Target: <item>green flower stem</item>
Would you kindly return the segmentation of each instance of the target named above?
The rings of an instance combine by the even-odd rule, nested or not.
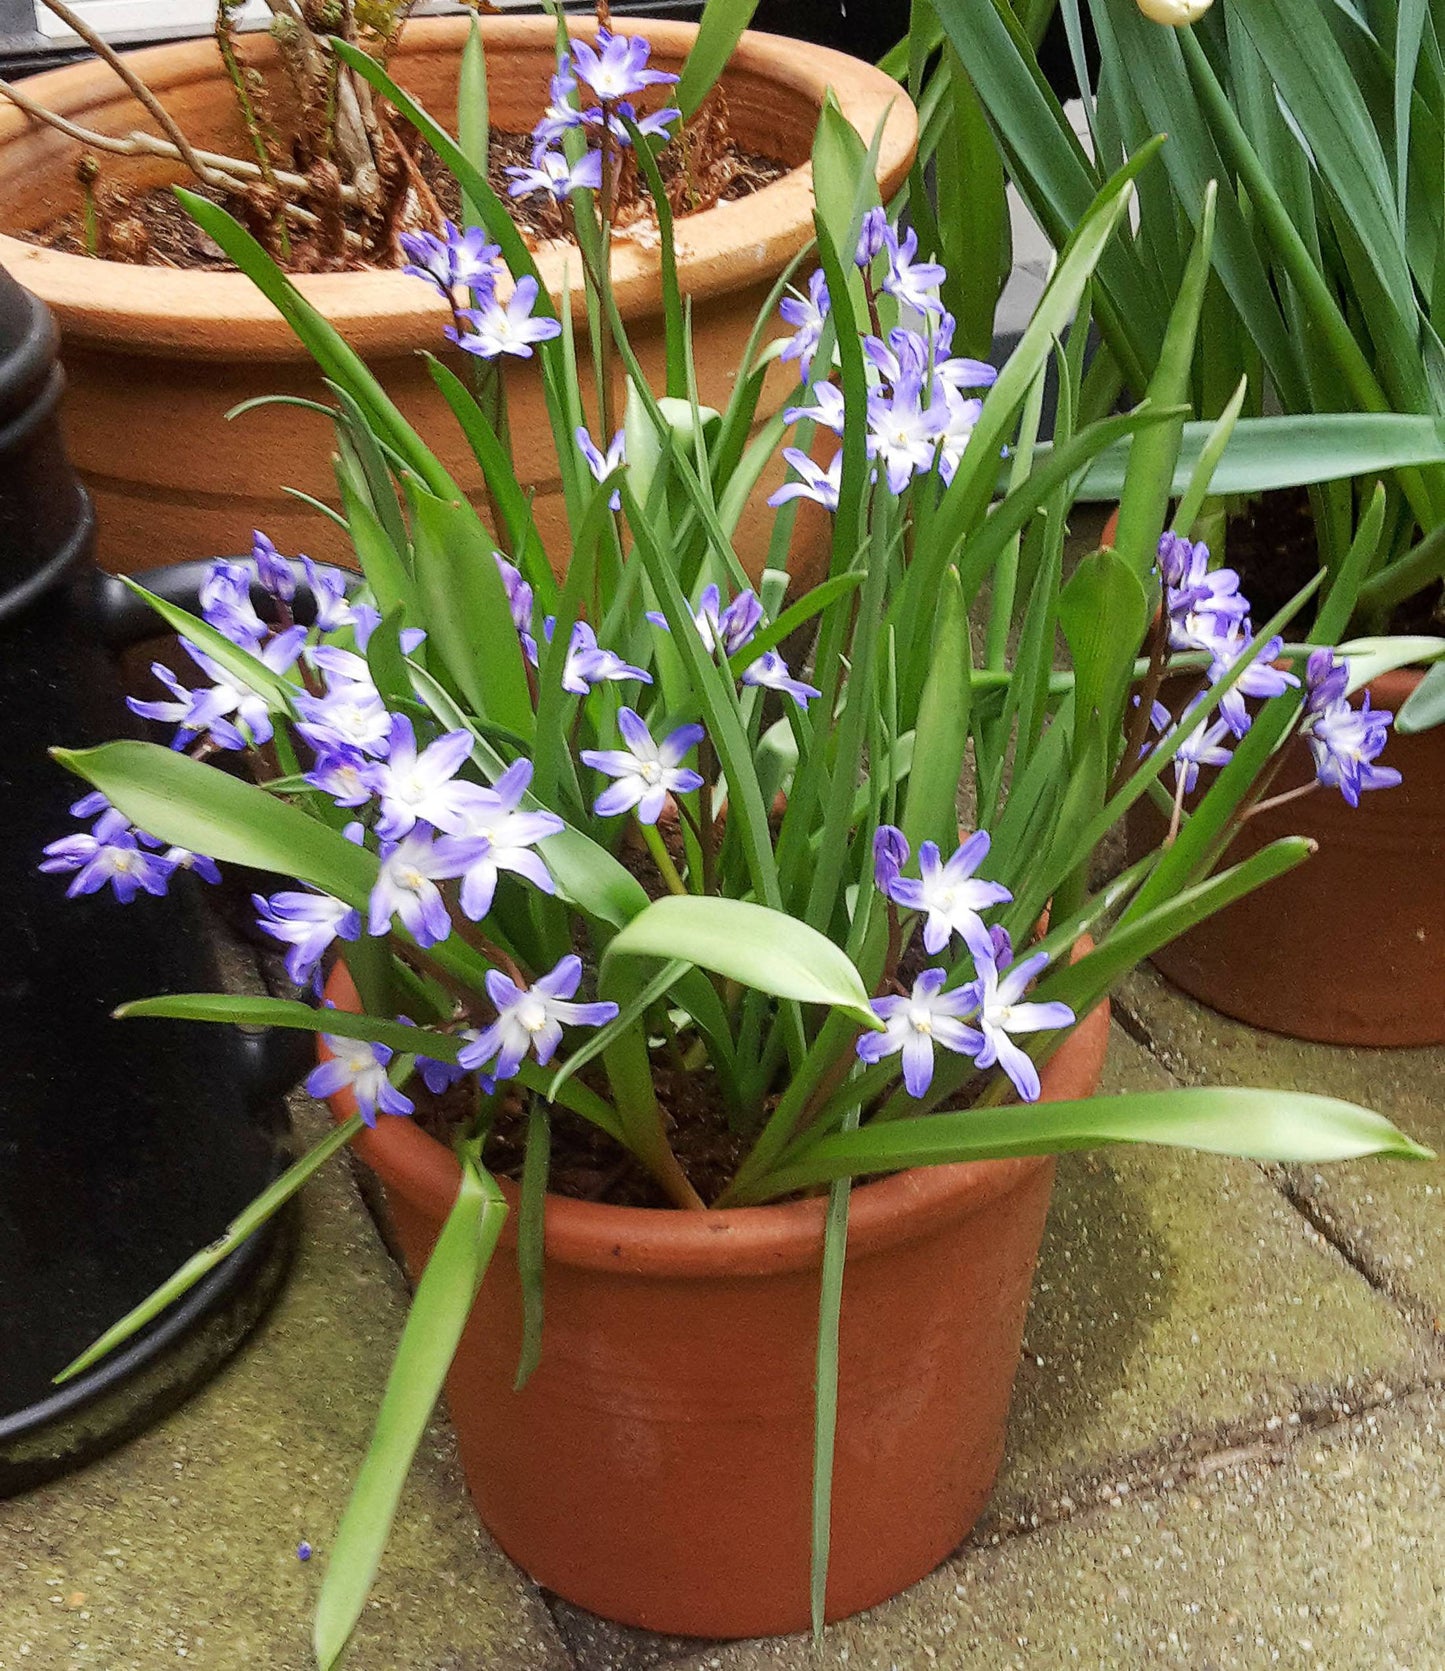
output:
[[[705,832],[712,826],[713,821],[710,808],[705,811],[701,819],[693,813],[682,797],[676,797],[676,804],[680,816],[686,824],[696,843],[701,860],[701,893],[717,893],[715,857],[713,843]],[[711,782],[705,782],[700,798],[703,793],[711,800]],[[706,747],[706,738],[701,746]]]
[[[637,827],[662,876],[664,882],[670,892],[677,895],[687,895],[689,890],[678,873],[668,852],[664,841],[655,824],[651,824],[636,820]]]
[[[1124,748],[1109,789],[1110,798],[1117,793],[1140,759],[1150,720],[1153,702],[1157,697],[1168,661],[1168,616],[1161,606],[1151,627],[1150,652],[1137,707],[1131,716]]]

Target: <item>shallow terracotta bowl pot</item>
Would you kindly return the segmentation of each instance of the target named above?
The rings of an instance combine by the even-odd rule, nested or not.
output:
[[[345,560],[348,545],[333,525],[281,491],[286,485],[331,500],[333,433],[325,419],[282,406],[262,408],[228,424],[224,413],[244,400],[276,393],[325,398],[319,374],[280,316],[243,275],[100,262],[0,235],[0,262],[56,312],[70,389],[64,412],[70,451],[97,505],[101,561],[120,571],[248,549],[253,526],[266,530],[282,550]],[[886,202],[904,180],[916,144],[917,116],[899,85],[873,67],[826,49],[750,31],[721,79],[737,141],[792,164],[789,174],[748,197],[686,218],[678,226],[680,282],[692,303],[701,400],[725,405],[753,322],[772,284],[812,236],[811,142],[828,88],[866,140],[887,116],[876,174]],[[479,471],[417,351],[443,349],[447,310],[425,285],[395,270],[300,277],[299,288],[363,355],[394,399],[470,494],[480,491]],[[77,144],[0,100],[0,229],[31,232],[78,208]],[[199,40],[139,51],[132,61],[195,144],[241,156],[249,151],[213,41]],[[483,17],[493,123],[512,132],[530,129],[543,109],[556,36],[549,18]],[[534,490],[542,535],[559,567],[566,553],[560,487],[535,366],[518,361],[506,370],[519,475]],[[455,122],[457,73],[466,17],[409,22],[391,65],[396,78],[449,128]],[[93,130],[123,135],[147,121],[108,67],[91,60],[32,78],[25,89],[43,105]],[[612,275],[634,345],[658,390],[664,361],[657,251],[619,240]],[[780,465],[756,492],[738,532],[738,548],[756,571],[766,549],[765,495],[782,477]],[[184,171],[163,161],[106,157],[102,179],[138,185],[184,180]],[[691,24],[647,22],[659,65],[679,68],[697,31]],[[549,243],[536,253],[553,296],[578,283],[576,254]],[[794,560],[816,573],[828,530],[822,514],[802,518]],[[786,365],[770,376],[759,419],[779,408],[797,382]],[[241,36],[242,56],[262,66],[275,62],[269,36]],[[585,339],[580,292],[573,309]]]

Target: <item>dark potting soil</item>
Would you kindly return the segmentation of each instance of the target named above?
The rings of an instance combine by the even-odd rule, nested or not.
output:
[[[736,1172],[749,1144],[728,1126],[725,1107],[710,1069],[689,1070],[662,1060],[653,1061],[653,1081],[668,1124],[668,1138],[687,1176],[704,1201],[715,1200]],[[551,1194],[621,1206],[669,1209],[675,1205],[634,1157],[600,1129],[564,1109],[552,1109],[548,1189]],[[483,1148],[483,1163],[494,1173],[521,1183],[528,1125],[525,1101],[518,1095],[501,1100]],[[415,1122],[449,1148],[458,1134],[469,1126],[475,1114],[474,1090],[463,1083],[436,1097],[416,1082],[409,1092],[416,1103]]]
[[[1279,612],[1314,576],[1319,566],[1318,546],[1308,492],[1303,487],[1272,491],[1249,501],[1245,508],[1228,519],[1225,547],[1227,563],[1240,575],[1241,590],[1249,599],[1256,628]],[[1391,618],[1389,630],[1396,633],[1440,632],[1442,625],[1442,588],[1438,582],[1402,603]],[[1290,623],[1286,636],[1301,639],[1315,620],[1317,593]]]
[[[101,257],[133,264],[211,271],[236,270],[219,246],[190,219],[167,185],[134,192],[107,182],[103,172],[96,188]],[[777,159],[753,153],[734,143],[726,128],[726,111],[709,113],[707,106],[681,136],[659,154],[659,167],[674,215],[680,218],[751,194],[787,174],[789,165]],[[567,236],[567,224],[560,208],[545,194],[509,199],[507,167],[531,162],[532,135],[494,130],[490,136],[488,178],[530,243]],[[648,199],[629,172],[636,164],[626,158],[619,200],[617,236],[655,237],[655,219]],[[461,190],[456,180],[428,148],[417,157],[421,173],[442,214],[459,223],[461,216]],[[325,257],[304,234],[293,228],[288,271],[373,270],[379,263],[353,255],[343,262]],[[22,239],[73,254],[87,254],[82,216],[78,212],[64,215],[36,233],[18,233]],[[245,222],[245,205],[220,190],[191,187]]]

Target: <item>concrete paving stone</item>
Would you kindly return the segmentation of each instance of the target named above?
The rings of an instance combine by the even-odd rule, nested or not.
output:
[[[1125,982],[1119,998],[1170,1070],[1188,1082],[1272,1085],[1345,1097],[1380,1111],[1417,1139],[1445,1156],[1445,1048],[1359,1049],[1314,1044],[1256,1031],[1194,1003],[1146,965]],[[1436,1333],[1445,1332],[1445,1161],[1427,1163],[1368,1161],[1327,1167],[1282,1169],[1285,1183],[1316,1219],[1365,1269]]]
[[[548,1603],[557,1627],[579,1671],[667,1671],[697,1654],[700,1638],[660,1634],[612,1623],[548,1593]]]
[[[865,1671],[1138,1671],[1172,1667],[1211,1671],[1438,1671],[1445,1663],[1445,1397],[1438,1390],[1324,1429],[1300,1432],[1280,1453],[1254,1450],[1204,1460],[1178,1488],[1088,1511],[1050,1528],[970,1551],[894,1601],[827,1630],[820,1652],[803,1636],[705,1649],[685,1664],[689,1671],[812,1671],[819,1665]]]
[[[1251,1163],[1152,1148],[1121,1147],[1063,1158],[1035,1285],[1001,1481],[981,1533],[1055,1515],[1152,1470],[1159,1455],[1187,1443],[1207,1450],[1219,1436],[1259,1429],[1315,1409],[1368,1401],[1417,1377],[1421,1364],[1412,1333],[1393,1307],[1311,1227]],[[1102,1092],[1165,1088],[1172,1082],[1163,1069],[1116,1024]]]
[[[300,1251],[292,1278],[269,1321],[216,1380],[156,1429],[83,1471],[0,1505],[0,1669],[13,1671],[148,1671],[178,1663],[206,1671],[309,1671],[311,1618],[331,1537],[361,1461],[408,1299],[341,1161],[307,1186]],[[463,1488],[449,1427],[439,1418],[423,1442],[372,1597],[345,1666],[351,1671],[560,1671],[571,1663],[539,1595],[483,1534]],[[314,1139],[327,1122],[324,1111],[300,1096],[292,1104],[299,1133]],[[304,1565],[295,1552],[303,1538],[317,1551]]]

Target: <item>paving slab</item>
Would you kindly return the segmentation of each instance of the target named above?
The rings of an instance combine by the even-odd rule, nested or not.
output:
[[[1176,1488],[1090,1510],[1046,1529],[975,1549],[891,1603],[829,1629],[818,1653],[805,1636],[705,1649],[684,1663],[688,1671],[812,1671],[820,1665],[862,1671],[1133,1671],[1171,1666],[1207,1671],[1437,1671],[1445,1662],[1445,1398],[1437,1390],[1322,1430],[1302,1432],[1286,1448],[1235,1453],[1200,1465]]]
[[[1445,1156],[1445,1048],[1369,1049],[1326,1046],[1263,1033],[1204,1008],[1181,993],[1146,965],[1132,975],[1119,992],[1119,1001],[1169,1070],[1190,1083],[1273,1085],[1346,1097],[1382,1112],[1417,1139]],[[1445,1161],[1421,1164],[1374,1160],[1321,1168],[1281,1168],[1282,1181],[1306,1210],[1378,1282],[1404,1303],[1427,1329],[1445,1333]]]
[[[311,1615],[331,1538],[362,1456],[406,1308],[407,1295],[341,1160],[307,1186],[296,1269],[270,1320],[214,1382],[159,1427],[80,1473],[0,1505],[0,1666],[6,1671],[150,1671],[177,1663],[209,1671],[307,1671]],[[539,1595],[483,1534],[463,1488],[449,1427],[439,1419],[425,1440],[346,1671],[561,1671],[571,1663]],[[299,1132],[314,1138],[326,1125],[324,1110],[297,1096],[292,1109]],[[295,1554],[303,1538],[317,1551],[304,1565]]]
[[[1340,1410],[1410,1385],[1421,1374],[1422,1356],[1412,1331],[1390,1302],[1370,1286],[1250,1163],[1152,1148],[1116,1148],[1063,1158],[1035,1285],[1003,1473],[981,1535],[1054,1515],[1154,1474],[1161,1457],[1210,1451],[1233,1436],[1297,1421],[1315,1410]],[[1169,1087],[1167,1072],[1115,1024],[1103,1093]]]

